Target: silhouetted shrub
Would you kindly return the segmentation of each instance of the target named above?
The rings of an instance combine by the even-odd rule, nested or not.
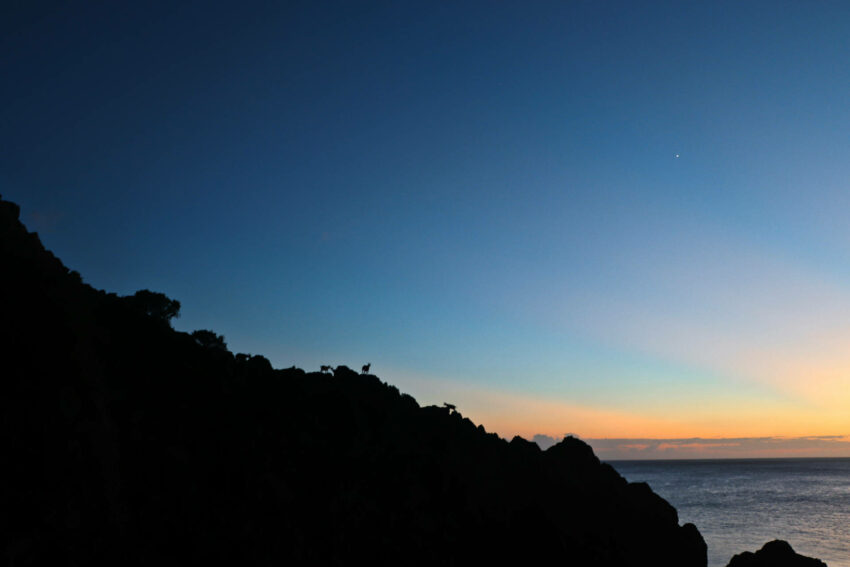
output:
[[[196,330],[191,335],[195,342],[201,346],[208,349],[226,351],[227,347],[223,335],[218,335],[212,331],[208,330]]]
[[[242,353],[239,353],[234,356],[238,365],[252,373],[264,373],[273,371],[270,361],[262,355],[254,355]]]
[[[147,315],[161,321],[168,322],[173,318],[178,317],[181,305],[179,301],[168,298],[165,294],[144,289],[138,291],[132,296],[128,298],[130,304]]]

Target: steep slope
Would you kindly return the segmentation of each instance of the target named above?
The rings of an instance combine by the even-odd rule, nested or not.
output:
[[[339,367],[331,374],[273,369],[264,357],[230,353],[213,333],[186,334],[173,330],[168,321],[178,304],[156,304],[156,294],[121,297],[92,289],[41,246],[39,239],[19,223],[17,205],[0,200],[0,292],[2,365],[0,382],[1,448],[9,479],[0,489],[0,529],[4,562],[15,565],[42,564],[174,565],[231,562],[235,564],[521,564],[705,566],[705,544],[694,525],[679,526],[676,511],[644,484],[630,484],[595,457],[589,446],[571,437],[546,451],[517,437],[509,443],[447,408],[419,407],[415,400],[374,377]]]

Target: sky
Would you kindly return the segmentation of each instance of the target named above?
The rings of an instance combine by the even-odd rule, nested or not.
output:
[[[254,2],[36,3],[17,1],[0,7],[0,195],[22,205],[22,218],[63,261],[93,286],[126,295],[147,287],[182,301],[177,330],[211,329],[224,335],[231,350],[266,355],[276,367],[372,364],[372,372],[426,404],[450,402],[464,415],[505,437],[579,435],[611,458],[628,458],[642,445],[665,455],[716,456],[721,443],[738,443],[735,456],[850,455],[850,136],[850,4],[838,2]]]

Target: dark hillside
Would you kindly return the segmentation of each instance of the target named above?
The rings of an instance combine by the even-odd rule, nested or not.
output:
[[[678,526],[677,511],[643,484],[629,484],[582,442],[571,437],[544,452],[524,439],[505,441],[448,408],[419,407],[415,400],[371,375],[358,374],[341,365],[332,374],[274,369],[264,357],[229,353],[221,338],[208,330],[191,334],[174,331],[169,322],[180,306],[160,294],[141,292],[126,298],[95,290],[65,268],[18,220],[18,206],[0,200],[0,355],[0,440],[6,479],[0,486],[0,542],[3,565],[25,565],[364,564],[433,565],[515,564],[705,566],[705,545],[694,525]]]

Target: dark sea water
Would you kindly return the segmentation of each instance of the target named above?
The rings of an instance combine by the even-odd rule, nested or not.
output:
[[[787,540],[797,552],[822,559],[831,567],[850,567],[850,459],[753,459],[746,460],[614,461],[610,462],[626,479],[633,482],[643,481],[678,509],[680,523],[691,522],[697,526],[708,544],[708,567],[725,567],[732,555],[746,550],[755,551],[771,539]]]

